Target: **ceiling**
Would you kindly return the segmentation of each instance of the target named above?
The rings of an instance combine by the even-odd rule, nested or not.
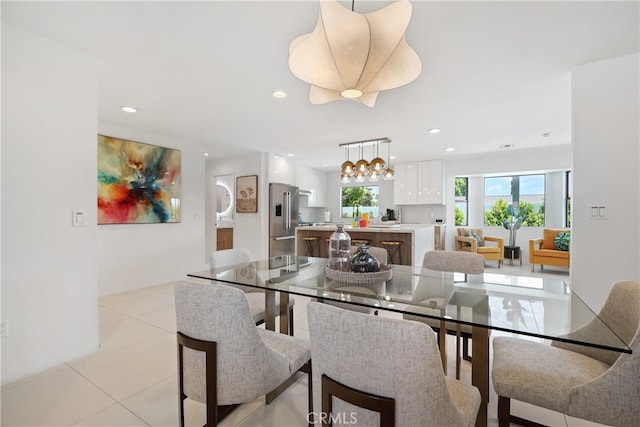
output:
[[[423,72],[414,82],[397,89],[381,92],[373,109],[348,99],[324,105],[310,105],[308,85],[294,77],[288,68],[288,45],[293,39],[314,29],[319,11],[318,1],[76,2],[2,2],[2,19],[96,57],[99,73],[99,121],[199,143],[212,159],[256,151],[294,155],[295,160],[306,166],[333,171],[345,156],[339,143],[381,137],[392,138],[391,153],[400,161],[469,156],[500,150],[500,146],[511,145],[513,150],[571,144],[571,71],[576,65],[639,52],[639,1],[456,2],[413,1],[413,15],[405,37],[422,60]],[[390,2],[355,2],[355,11],[363,13],[382,7]],[[122,105],[134,105],[139,111],[132,115],[119,110]],[[282,100],[271,96],[276,89],[289,94]],[[426,130],[440,127],[441,133],[432,136]]]

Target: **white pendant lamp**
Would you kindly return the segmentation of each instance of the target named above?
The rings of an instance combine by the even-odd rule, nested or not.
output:
[[[375,105],[377,95],[381,91],[400,87],[416,79],[420,74],[422,69],[421,62],[415,51],[406,43],[405,34],[412,12],[412,6],[408,0],[402,0],[370,13],[359,14],[349,10],[334,0],[322,0],[316,28],[310,33],[300,36],[292,41],[289,48],[289,67],[295,76],[311,85],[310,100],[312,104],[323,104],[342,99],[352,99],[371,107]]]

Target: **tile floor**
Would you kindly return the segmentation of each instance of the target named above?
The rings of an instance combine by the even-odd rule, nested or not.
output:
[[[99,298],[100,334],[100,351],[80,359],[71,361],[34,376],[3,386],[1,400],[1,425],[6,427],[15,426],[97,426],[122,427],[144,426],[165,427],[178,425],[176,366],[175,317],[173,298],[173,284],[162,285]],[[282,427],[306,425],[307,403],[307,376],[300,374],[298,380],[271,404],[266,406],[263,399],[257,399],[241,406],[222,422],[221,426],[275,426]],[[592,426],[597,425],[532,406],[513,402],[513,413],[552,426]],[[307,338],[306,298],[296,297],[295,314],[295,334]],[[205,422],[204,405],[187,400],[187,425],[202,426]],[[540,276],[540,273],[531,274],[528,266],[506,266],[500,270],[488,266],[488,271]],[[496,397],[493,393],[489,407],[489,426],[497,426]],[[462,369],[463,380],[470,383],[470,364],[464,361]],[[450,336],[448,346],[454,347],[448,354],[455,354],[455,340]],[[560,270],[556,276],[568,280],[568,274]],[[544,275],[553,275],[553,270],[547,269]],[[455,366],[452,356],[448,363],[450,367]]]

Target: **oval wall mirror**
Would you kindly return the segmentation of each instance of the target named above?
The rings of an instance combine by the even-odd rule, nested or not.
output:
[[[233,173],[228,175],[215,176],[215,188],[216,222],[218,226],[221,221],[233,220],[233,211],[234,177]]]

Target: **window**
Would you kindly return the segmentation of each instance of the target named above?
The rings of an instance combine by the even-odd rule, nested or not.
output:
[[[572,196],[572,176],[571,171],[567,171],[565,175],[565,227],[571,227],[571,218]]]
[[[341,202],[341,218],[355,218],[367,212],[371,217],[379,217],[379,186],[346,187],[342,187]]]
[[[504,219],[511,215],[523,217],[522,226],[544,226],[545,222],[544,208],[545,190],[545,175],[540,174],[536,175],[522,175],[485,178],[485,226],[501,226]]]
[[[455,177],[455,225],[458,226],[468,225],[468,178],[460,177]]]

